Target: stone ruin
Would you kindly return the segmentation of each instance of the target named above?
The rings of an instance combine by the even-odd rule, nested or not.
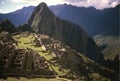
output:
[[[57,58],[62,58],[65,53],[66,49],[64,48],[62,47],[64,47],[60,41],[56,40],[55,40],[52,38],[43,38],[42,40],[41,38],[43,45],[45,45],[46,50],[50,50],[55,54]],[[50,54],[49,53],[49,55],[50,55]]]
[[[18,49],[15,45],[14,43],[6,41],[0,40],[0,77],[13,76],[17,76],[30,77],[28,76],[35,77],[55,77],[54,73],[49,68],[49,66],[46,60],[44,60],[46,59],[42,57],[36,52],[31,49],[20,49],[20,48]],[[7,38],[6,39],[7,41]]]
[[[35,44],[35,46],[42,46],[41,37],[37,35],[33,35],[34,39],[34,41],[33,41]]]

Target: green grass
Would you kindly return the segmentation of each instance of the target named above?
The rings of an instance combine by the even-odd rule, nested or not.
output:
[[[54,69],[58,76],[62,76],[67,74],[70,70],[66,69],[64,69],[62,68],[63,71],[58,70],[60,69],[60,66],[56,66],[52,65],[53,70]]]
[[[21,79],[11,78],[13,77],[9,77],[8,76],[7,81],[64,81],[56,78],[50,78],[52,79],[46,78],[37,78],[29,79],[22,77],[19,78]]]
[[[105,78],[98,73],[91,73],[93,74],[90,75],[88,76],[92,78],[96,81],[111,81],[109,79]]]
[[[0,35],[0,40],[2,38],[3,34],[1,32]]]
[[[12,37],[18,42],[18,47],[23,48],[25,49],[30,48],[34,50],[39,53],[39,55],[43,56],[46,60],[49,60],[53,58],[53,56],[51,55],[47,55],[48,53],[48,51],[44,52],[41,51],[45,51],[41,48],[43,47],[37,46],[37,47],[33,45],[35,44],[31,42],[35,40],[34,39],[32,35],[26,36],[26,37],[21,34],[18,34],[20,35],[16,35]]]
[[[47,51],[45,51],[41,48],[43,47],[37,46],[39,47],[34,46],[34,43],[31,43],[34,39],[32,35],[30,35],[26,37],[21,34],[18,35],[13,36],[13,37],[18,43],[18,47],[23,48],[25,49],[30,48],[36,51],[36,53],[37,51],[39,55],[45,58],[45,59],[50,61],[50,60],[54,57],[56,56],[53,54],[48,55],[48,54],[50,51],[51,50]],[[56,69],[54,70],[58,73],[56,74],[60,74],[62,73],[58,70],[59,68],[59,66],[53,66],[53,69]],[[42,52],[43,51],[45,52]]]
[[[120,42],[120,37],[114,36],[98,36],[94,37],[94,39],[96,42],[98,46],[106,45],[106,48],[102,50],[102,52],[104,55],[105,59],[107,59],[114,60],[114,59],[116,56],[117,55],[120,53],[120,48],[119,50]]]
[[[50,50],[46,51],[43,50],[42,47],[39,46],[37,47],[34,46],[34,43],[31,43],[34,39],[32,35],[30,34],[29,36],[25,36],[22,34],[18,34],[20,35],[16,35],[12,37],[18,42],[18,47],[23,48],[25,49],[30,48],[36,51],[36,53],[37,51],[39,55],[43,57],[47,60],[51,61],[52,58],[55,57],[55,53],[54,55],[53,53],[49,55],[47,54],[51,51]],[[64,75],[70,71],[66,69],[62,69],[65,71],[63,72],[58,69],[61,67],[57,66],[54,66],[52,63],[51,65],[55,72],[59,75]],[[44,81],[48,81],[48,79],[46,80],[45,78]],[[45,52],[42,52],[43,51]],[[51,69],[51,68],[50,67],[50,69]],[[36,80],[35,79],[35,81],[36,81]],[[40,81],[40,80],[39,79],[39,81]],[[42,81],[43,81],[43,80],[42,79]]]
[[[9,77],[8,76],[7,81],[19,81],[15,78],[13,78]]]
[[[39,55],[43,57],[47,60],[48,60],[49,65],[49,69],[53,71],[55,71],[55,73],[57,73],[58,78],[59,76],[63,76],[68,74],[71,73],[71,74],[76,76],[77,75],[81,75],[86,77],[86,74],[88,77],[88,73],[94,72],[99,73],[101,73],[103,71],[101,67],[95,64],[93,60],[92,62],[90,59],[79,53],[78,53],[70,48],[68,47],[66,47],[66,53],[67,51],[66,56],[67,54],[66,58],[62,58],[58,60],[51,60],[55,57],[56,57],[55,54],[53,54],[47,55],[52,51],[48,50],[46,51],[42,49],[43,48],[39,46],[37,47],[34,46],[34,43],[30,43],[35,39],[31,36],[33,35],[31,34],[27,36],[22,35],[24,34],[18,34],[20,35],[16,35],[12,37],[17,41],[18,41],[18,47],[28,49],[26,48],[30,48],[36,51],[36,53],[37,51]],[[19,81],[63,81],[57,78],[50,79],[44,78],[42,78],[28,79],[21,77]],[[7,81],[17,81],[13,79],[15,78],[8,78],[11,79]],[[59,65],[62,64],[57,62],[60,62],[58,61],[63,62],[64,65]],[[58,64],[56,65],[55,66],[53,61],[54,61]],[[79,68],[76,66],[79,62]],[[64,66],[64,68],[61,68],[61,71],[60,68],[62,66]],[[79,60],[77,60],[78,58],[76,57],[79,57]],[[80,72],[76,72],[78,71],[80,70]],[[75,74],[72,73],[75,72]],[[66,66],[69,65],[68,67]],[[63,47],[65,47],[64,45]],[[68,78],[67,76],[66,78]]]

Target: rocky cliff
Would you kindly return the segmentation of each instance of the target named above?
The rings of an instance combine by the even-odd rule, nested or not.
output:
[[[36,33],[39,33],[51,36],[52,37],[61,41],[72,48],[79,52],[96,61],[97,62],[103,62],[104,60],[104,59],[97,46],[93,40],[93,39],[89,37],[79,25],[72,23],[68,21],[63,20],[55,16],[49,9],[45,3],[40,3],[34,10],[29,20],[28,21],[28,22],[32,28]]]

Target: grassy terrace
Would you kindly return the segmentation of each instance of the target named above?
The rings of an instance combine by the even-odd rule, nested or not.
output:
[[[71,81],[71,80],[64,78],[60,78],[60,76],[66,76],[64,77],[68,76],[69,78],[69,72],[71,75],[71,71],[73,70],[74,72],[74,70],[78,71],[75,69],[79,69],[75,67],[72,67],[68,69],[62,68],[60,64],[55,61],[57,60],[53,60],[56,55],[54,53],[50,54],[48,53],[52,51],[50,50],[45,51],[41,46],[35,46],[34,41],[33,43],[34,38],[32,32],[30,35],[28,32],[28,35],[24,33],[21,33],[23,34],[19,34],[12,37],[18,42],[18,47],[23,48],[25,49],[30,48],[34,50],[39,53],[39,55],[43,56],[48,62],[49,66],[49,69],[53,71],[56,75],[56,78],[40,78],[28,79],[21,77],[20,78],[20,79],[15,80],[17,79],[13,78],[9,77],[8,80],[9,81]],[[77,54],[78,53],[74,50],[69,49],[71,48],[66,47],[67,49],[66,48],[67,54],[66,52],[67,56],[64,60],[64,58],[60,59],[62,60],[63,63],[64,61],[64,67],[66,64],[66,66],[70,63],[71,65],[69,66],[75,66],[77,65],[73,62],[77,61],[76,62],[78,61],[74,59],[77,58],[78,55],[81,59],[80,60],[82,63],[79,64],[79,68],[81,69],[79,73],[80,77],[85,76],[83,77],[88,77],[88,76],[96,78],[96,76],[99,77],[95,80],[98,81],[109,81],[109,80],[105,78],[102,75],[101,77],[101,72],[103,72],[102,66],[101,68],[99,65],[98,65],[93,62],[95,61],[92,61],[84,56],[85,55],[79,54],[76,56],[75,53]],[[76,77],[76,75],[77,71],[75,74],[73,72],[72,75]],[[101,80],[104,79],[106,80]],[[108,72],[107,70],[106,72]],[[85,80],[87,81],[87,79]],[[72,51],[69,51],[70,50]]]
[[[19,78],[19,80],[15,78],[9,77],[8,76],[7,81],[66,81],[64,80],[63,80],[55,78],[50,79],[44,78],[37,78],[29,79],[22,77]]]
[[[33,42],[35,38],[34,38],[32,33],[27,35],[28,34],[23,33],[22,34],[14,35],[13,38],[18,42],[17,45],[19,48],[24,48],[25,49],[30,48],[34,50],[39,53],[39,55],[43,57],[48,61],[52,62],[51,58],[52,59],[54,56],[55,58],[55,54],[51,54],[49,55],[47,54],[51,51],[49,50],[47,51],[43,50],[43,48],[39,46],[35,46],[34,42]],[[62,79],[58,77],[57,77],[58,76],[60,76],[64,75],[68,72],[70,71],[65,69],[64,70],[63,68],[64,72],[59,70],[60,68],[60,66],[58,65],[53,65],[53,63],[49,63],[49,67],[50,65],[49,69],[54,71],[56,74],[57,75],[56,78],[49,79],[45,78],[38,78],[32,79],[28,79],[21,77],[20,78],[19,80],[18,80],[14,78],[9,77],[8,80],[9,81],[67,81],[63,79]],[[68,81],[70,80],[66,80]]]
[[[12,37],[18,42],[18,47],[23,48],[25,49],[30,48],[38,52],[41,56],[45,57],[46,60],[48,60],[52,59],[52,56],[51,55],[47,55],[49,51],[45,51],[42,49],[43,48],[38,46],[37,48],[32,41],[34,41],[34,38],[32,34],[28,35],[24,34],[18,34],[20,35],[16,35]],[[43,53],[43,51],[44,51],[44,52]]]
[[[119,48],[120,44],[120,35],[119,37],[111,36],[99,36],[97,37],[98,36],[94,37],[95,40],[98,46],[100,46],[102,48],[102,52],[104,55],[105,59],[107,59],[114,60],[114,59],[120,52]]]

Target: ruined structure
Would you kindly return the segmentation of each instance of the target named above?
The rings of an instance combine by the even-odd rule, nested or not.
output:
[[[36,52],[31,49],[26,49],[28,50],[24,49],[16,48],[16,47],[13,41],[9,42],[7,40],[7,35],[4,39],[4,34],[0,41],[0,77],[11,76],[17,76],[32,77],[55,77],[54,74],[49,68],[47,61]]]
[[[55,54],[57,58],[62,58],[63,56],[64,54],[65,56],[66,50],[63,45],[59,40],[55,40],[54,38],[49,38],[49,36],[46,36],[46,38],[41,38],[41,40],[43,44],[44,45],[45,45],[46,50],[51,50],[52,52],[49,52],[48,56],[49,55],[51,55],[49,54],[53,52]]]

